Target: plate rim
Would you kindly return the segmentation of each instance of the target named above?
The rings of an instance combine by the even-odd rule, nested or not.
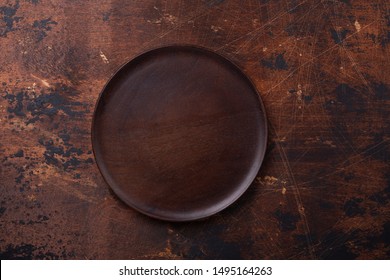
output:
[[[235,62],[223,55],[211,49],[201,46],[189,44],[168,44],[148,49],[133,56],[120,65],[107,80],[96,99],[92,117],[90,132],[92,151],[98,170],[104,181],[115,194],[120,201],[135,210],[145,215],[159,220],[171,222],[185,222],[202,220],[214,215],[224,210],[236,202],[248,189],[253,183],[263,164],[268,144],[269,128],[267,115],[264,104],[259,91],[250,77]],[[194,218],[181,218],[169,217],[145,211],[132,203],[126,198],[126,195],[122,195],[120,189],[118,189],[115,183],[110,183],[111,179],[107,177],[99,164],[102,160],[98,158],[97,148],[97,138],[94,129],[96,122],[96,117],[101,100],[110,84],[114,79],[126,66],[143,57],[149,54],[158,51],[165,50],[168,49],[176,49],[193,50],[202,52],[226,61],[246,79],[253,90],[260,106],[259,108],[264,121],[264,130],[263,139],[264,143],[260,158],[256,161],[257,165],[255,169],[254,175],[250,177],[249,183],[244,184],[233,198],[229,199],[227,203],[223,203],[222,206],[215,210],[202,215],[198,215]]]

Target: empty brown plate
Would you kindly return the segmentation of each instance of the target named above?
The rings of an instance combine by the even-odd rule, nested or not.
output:
[[[140,212],[156,218],[173,221],[185,221],[203,218],[219,212],[240,197],[253,181],[261,165],[265,151],[267,136],[267,127],[264,109],[254,86],[238,67],[220,55],[202,48],[187,46],[169,46],[146,52],[127,63],[114,75],[102,91],[95,111],[92,132],[93,147],[97,163],[102,174],[108,184],[123,201]]]

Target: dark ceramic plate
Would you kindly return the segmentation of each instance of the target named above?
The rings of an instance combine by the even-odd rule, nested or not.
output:
[[[267,127],[264,109],[254,86],[238,67],[223,57],[215,53],[201,48],[188,46],[169,46],[146,52],[127,63],[112,77],[101,94],[95,111],[92,129],[93,148],[98,166],[107,183],[124,202],[144,214],[164,220],[177,221],[195,220],[215,214],[228,206],[241,196],[253,181],[261,165],[265,152],[267,136]]]

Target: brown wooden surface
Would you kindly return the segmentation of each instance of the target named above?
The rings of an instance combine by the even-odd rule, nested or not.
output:
[[[0,258],[154,259],[159,258],[179,259],[260,258],[274,259],[299,258],[390,258],[390,166],[390,91],[389,64],[390,22],[389,3],[384,0],[306,1],[302,0],[258,1],[209,0],[201,1],[57,1],[35,0],[0,1],[0,121],[1,125],[0,152]],[[119,201],[104,182],[94,161],[91,149],[90,130],[93,109],[98,96],[105,83],[118,67],[139,53],[152,48],[175,43],[195,44],[217,51],[238,64],[255,83],[265,104],[270,128],[269,145],[264,164],[254,183],[242,198],[230,208],[204,221],[180,224],[161,222],[138,213]]]

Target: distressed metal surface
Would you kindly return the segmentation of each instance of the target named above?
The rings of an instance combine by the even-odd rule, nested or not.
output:
[[[340,1],[268,0],[148,1],[97,0],[93,1],[22,0],[15,1],[1,0],[0,5],[0,179],[0,258],[75,259],[218,259],[222,258],[269,259],[381,259],[390,257],[390,145],[390,83],[389,72],[390,14],[388,1]],[[94,105],[104,84],[118,67],[136,55],[151,48],[174,43],[196,44],[217,51],[237,63],[253,80],[260,92],[268,113],[270,129],[269,147],[264,164],[255,182],[241,199],[229,209],[204,221],[180,224],[162,222],[146,217],[127,207],[112,194],[99,173],[91,152],[90,128]]]

